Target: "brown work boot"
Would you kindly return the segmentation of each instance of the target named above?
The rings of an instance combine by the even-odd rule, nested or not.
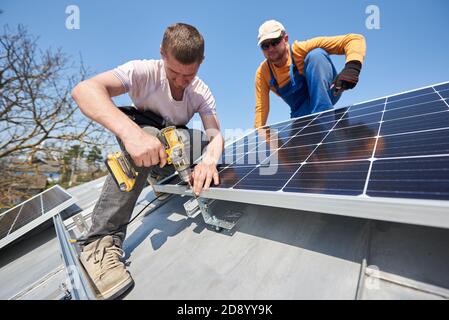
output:
[[[125,256],[123,250],[113,244],[113,240],[112,236],[106,236],[85,246],[80,256],[80,260],[91,279],[102,299],[113,299],[119,296],[123,293],[133,284],[133,280],[131,276],[126,270],[123,262],[119,260]]]

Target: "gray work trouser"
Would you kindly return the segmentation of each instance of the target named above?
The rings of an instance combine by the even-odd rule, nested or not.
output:
[[[92,215],[92,224],[87,236],[81,241],[83,246],[97,239],[107,235],[113,235],[115,245],[121,247],[126,235],[126,225],[130,220],[136,202],[143,188],[145,187],[148,175],[167,177],[175,171],[172,165],[167,165],[160,169],[158,165],[148,167],[134,167],[138,173],[134,187],[130,192],[124,192],[120,190],[109,172],[105,182],[100,197],[95,206]],[[192,129],[177,129],[181,135],[191,164],[202,155],[202,150],[207,144],[205,136],[200,130]],[[160,130],[154,127],[147,126],[141,128],[146,132],[156,137]],[[117,139],[122,150],[124,149],[123,145],[119,139]]]

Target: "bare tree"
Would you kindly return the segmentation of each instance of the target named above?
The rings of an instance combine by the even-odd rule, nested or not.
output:
[[[81,115],[70,94],[74,85],[86,77],[86,71],[82,63],[78,70],[74,72],[74,65],[69,65],[70,59],[59,49],[54,53],[50,48],[44,51],[38,50],[36,43],[37,38],[30,36],[24,27],[20,25],[14,33],[6,26],[0,40],[0,159],[10,155],[36,152],[40,150],[44,141],[49,140],[56,140],[60,142],[80,141],[87,145],[99,145],[108,138],[103,128]]]
[[[55,50],[40,50],[37,45],[38,38],[29,34],[24,26],[19,25],[15,30],[5,26],[0,37],[0,161],[2,165],[1,179],[11,185],[16,176],[16,172],[7,172],[8,162],[12,159],[24,158],[31,159],[33,155],[39,152],[51,153],[61,153],[75,143],[81,143],[86,146],[91,147],[95,145],[101,148],[109,144],[111,135],[100,126],[82,115],[77,106],[71,97],[71,91],[74,85],[88,76],[81,59],[79,63],[75,63],[59,49]],[[0,180],[0,198],[4,197],[3,193],[5,185]]]

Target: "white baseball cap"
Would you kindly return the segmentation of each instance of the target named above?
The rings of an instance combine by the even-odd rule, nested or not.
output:
[[[280,37],[282,32],[286,30],[285,29],[283,25],[279,22],[275,20],[269,20],[265,22],[259,27],[258,42],[259,47],[260,45],[264,40],[269,39],[274,39]]]

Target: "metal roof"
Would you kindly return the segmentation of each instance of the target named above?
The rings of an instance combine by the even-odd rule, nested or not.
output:
[[[449,261],[449,230],[437,228],[332,215],[233,202],[220,201],[210,208],[216,213],[239,212],[243,214],[232,231],[217,232],[205,224],[201,215],[187,219],[183,205],[190,197],[173,196],[169,201],[155,209],[147,208],[148,215],[142,214],[129,226],[124,248],[130,271],[135,281],[135,286],[121,298],[126,299],[384,299],[449,299],[449,276],[447,272]],[[0,254],[0,298],[45,299],[60,298],[64,295],[58,287],[65,275],[62,271],[58,245],[51,227],[16,244]],[[101,180],[77,187],[75,196],[83,202],[82,209],[90,209],[100,193]],[[139,198],[134,214],[155,197],[148,186]]]

